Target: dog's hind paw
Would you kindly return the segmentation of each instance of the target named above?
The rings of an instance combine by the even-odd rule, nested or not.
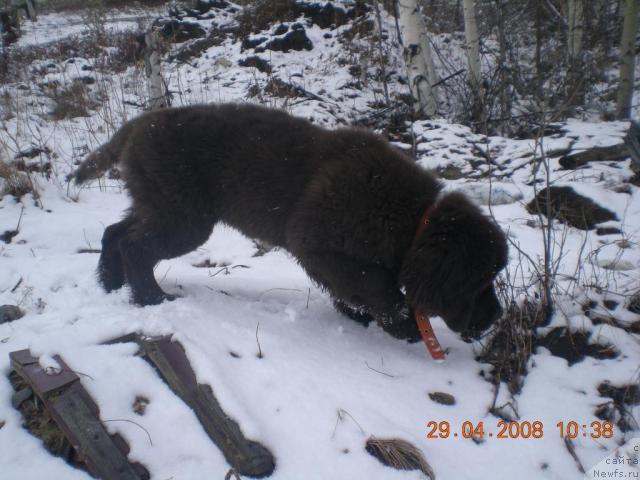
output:
[[[145,295],[133,295],[133,303],[139,306],[157,305],[166,301],[173,301],[179,297],[179,296],[162,292],[161,294]]]

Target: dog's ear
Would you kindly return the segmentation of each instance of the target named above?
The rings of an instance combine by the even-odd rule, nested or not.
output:
[[[400,282],[404,286],[407,302],[425,314],[441,316],[452,330],[459,332],[467,329],[475,298],[475,290],[468,267],[465,263],[465,255],[462,250],[463,246],[456,240],[457,236],[441,233],[437,235],[424,235],[416,244],[407,255],[400,276]]]
[[[440,315],[451,329],[458,332],[482,327],[493,322],[499,307],[493,288],[490,283],[499,270],[505,266],[507,259],[507,249],[504,235],[496,224],[486,217],[462,195],[454,193],[443,198],[432,213],[429,225],[421,236],[416,240],[406,256],[400,275],[400,281],[406,290],[407,301],[427,314]]]

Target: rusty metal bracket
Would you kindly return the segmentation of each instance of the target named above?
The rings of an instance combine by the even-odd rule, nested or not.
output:
[[[129,450],[125,441],[118,435],[110,435],[99,419],[99,409],[88,393],[81,384],[78,377],[59,356],[54,357],[62,368],[59,372],[47,372],[38,364],[38,359],[32,356],[28,350],[10,352],[11,367],[32,389],[34,393],[43,403],[48,412],[65,435],[83,463],[91,475],[106,480],[116,479],[121,480],[149,480],[149,474],[142,465],[129,463],[127,456]]]

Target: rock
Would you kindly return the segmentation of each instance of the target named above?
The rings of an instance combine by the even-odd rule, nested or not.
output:
[[[552,186],[549,190],[550,204],[549,209],[552,216],[559,221],[580,229],[589,230],[595,228],[595,225],[604,222],[614,220],[618,220],[616,215],[609,210],[599,205],[592,200],[577,193],[573,188],[566,186],[562,187]],[[547,211],[547,187],[539,192],[536,197],[527,206],[527,210],[533,214],[541,213],[546,215]]]
[[[161,24],[160,35],[166,40],[178,43],[192,39],[204,37],[206,33],[204,29],[200,25],[196,23],[172,19]]]
[[[627,309],[633,313],[640,314],[640,293],[637,293],[633,296],[632,296],[627,307]],[[636,323],[638,327],[637,329],[639,334],[640,332],[640,321],[636,322]]]
[[[20,232],[16,230],[8,230],[0,234],[0,241],[2,241],[5,243],[11,243],[12,239]],[[0,180],[0,198],[5,194],[6,186],[5,188]]]
[[[580,167],[589,162],[596,161],[620,161],[624,160],[630,156],[629,149],[625,143],[621,143],[616,145],[605,147],[594,147],[589,149],[566,155],[560,158],[559,162],[562,167],[566,169],[575,169]]]
[[[263,36],[259,36],[257,37],[248,37],[243,40],[241,46],[241,51],[243,51],[247,49],[252,49],[257,47],[263,43],[267,40],[267,38]]]
[[[603,301],[603,305],[609,310],[614,310],[617,308],[618,304],[618,302],[617,301],[608,299]]]
[[[277,35],[282,35],[288,32],[289,30],[289,26],[285,24],[280,24],[273,33],[274,35],[279,36]]]
[[[344,25],[351,19],[355,18],[356,14],[355,9],[345,10],[339,7],[335,7],[331,2],[325,4],[319,3],[309,3],[299,2],[296,7],[300,12],[310,19],[311,23],[316,25],[323,29],[328,28],[335,28]],[[360,6],[361,9],[365,6]]]
[[[0,324],[13,321],[19,319],[23,317],[25,313],[18,307],[13,305],[2,305],[0,308]]]
[[[640,386],[636,384],[624,385],[618,387],[613,385],[606,381],[597,386],[600,396],[612,398],[615,403],[625,405],[640,405]]]
[[[455,398],[453,395],[443,392],[433,392],[428,394],[430,399],[435,402],[444,405],[452,406],[456,404]]]
[[[457,180],[465,176],[464,172],[458,167],[454,165],[448,165],[444,167],[439,167],[437,170],[437,174],[442,178],[449,180]]]
[[[301,51],[302,50],[313,50],[313,44],[306,35],[304,28],[300,29],[294,29],[282,37],[275,38],[267,43],[266,45],[255,48],[257,53],[267,50],[287,52],[291,50]]]
[[[243,67],[253,67],[263,73],[267,73],[267,74],[272,72],[272,68],[270,64],[267,60],[263,59],[258,56],[251,56],[244,59],[239,60],[238,64]]]
[[[222,0],[196,0],[195,8],[199,10],[201,14],[208,12],[211,8],[215,8],[224,9],[230,6],[229,2]]]
[[[616,258],[597,258],[596,264],[602,268],[609,270],[620,271],[632,271],[636,269],[635,264],[627,260]]]
[[[567,360],[570,366],[580,362],[587,356],[599,359],[610,359],[618,357],[619,354],[612,345],[594,343],[590,343],[590,336],[588,332],[580,331],[570,332],[566,327],[558,327],[553,329],[544,336],[537,339],[536,346],[545,347],[553,355]]]

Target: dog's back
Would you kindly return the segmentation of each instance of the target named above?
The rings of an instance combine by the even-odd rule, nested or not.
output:
[[[236,227],[249,236],[266,240],[275,245],[286,246],[285,229],[288,220],[321,169],[362,170],[366,162],[372,162],[384,153],[386,163],[391,161],[388,145],[375,135],[359,129],[326,130],[284,112],[246,104],[225,104],[167,109],[146,113],[126,124],[113,138],[90,156],[78,172],[90,169],[93,177],[98,169],[93,163],[120,163],[124,180],[133,200],[132,210],[143,218],[163,216],[169,221],[171,216],[202,215],[217,219]],[[106,154],[110,155],[108,161],[102,161]]]

